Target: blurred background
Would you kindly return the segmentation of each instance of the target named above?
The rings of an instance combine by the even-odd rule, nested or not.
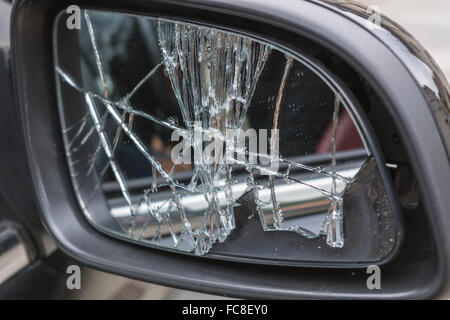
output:
[[[357,1],[370,6],[378,6],[383,14],[389,17],[401,25],[419,41],[428,51],[443,71],[447,78],[450,79],[450,0],[359,0]]]
[[[382,13],[400,24],[422,43],[441,68],[448,79],[450,79],[450,0],[358,0],[367,5],[378,6]],[[134,280],[98,271],[88,268],[82,268],[82,274],[83,278],[82,287],[78,294],[69,296],[72,298],[89,299],[222,299],[222,297],[175,289]],[[11,4],[7,1],[0,0],[0,46],[9,48],[9,17]],[[61,276],[61,287],[65,288],[66,272],[67,262],[63,263],[55,263],[47,273],[49,277]],[[29,279],[27,283],[31,286],[45,286],[45,277],[41,279]],[[66,298],[65,294],[61,293],[61,296],[54,298]],[[59,257],[59,261],[67,261]]]

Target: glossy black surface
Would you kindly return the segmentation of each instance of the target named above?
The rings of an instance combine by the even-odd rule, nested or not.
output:
[[[385,15],[380,15],[380,27],[368,21],[373,13],[364,5],[355,1],[343,0],[312,0],[318,3],[326,3],[341,14],[348,16],[383,42],[392,50],[397,57],[408,69],[422,90],[424,97],[428,100],[428,104],[435,115],[436,121],[440,128],[443,141],[446,145],[450,160],[450,86],[444,74],[427,50],[405,29]],[[442,41],[444,41],[447,34],[443,33],[443,37]],[[411,104],[411,108],[415,107]]]

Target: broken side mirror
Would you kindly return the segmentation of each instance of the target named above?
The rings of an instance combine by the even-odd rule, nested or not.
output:
[[[282,14],[292,3],[254,8],[244,1],[230,4],[226,10],[217,2],[203,1],[200,9],[188,0],[176,5],[158,1],[89,5],[79,2],[69,14],[65,3],[53,1],[41,7],[21,1],[15,3],[14,38],[15,77],[37,193],[41,196],[44,221],[63,250],[90,265],[155,282],[187,288],[202,282],[201,291],[247,296],[315,296],[318,284],[329,281],[330,294],[367,294],[364,281],[357,285],[368,265],[385,265],[392,278],[400,268],[394,268],[404,242],[403,222],[404,212],[393,183],[405,161],[395,157],[409,147],[404,144],[392,154],[380,138],[380,113],[389,120],[385,123],[402,134],[402,139],[414,138],[393,111],[402,109],[404,92],[421,98],[438,132],[444,130],[436,124],[432,109],[406,67],[358,19],[362,16],[322,2],[295,1],[296,13]],[[385,57],[375,67],[395,70],[394,77],[408,77],[411,87],[400,92],[386,92],[392,84],[380,80],[387,73],[377,74],[368,54],[359,52],[361,40],[368,42]],[[331,20],[357,35],[353,38],[341,32],[336,39]],[[26,49],[34,44],[29,33],[42,40],[36,54],[31,57]],[[380,295],[404,290],[404,284],[386,288]],[[408,208],[422,208],[422,199],[416,198]],[[352,56],[341,48],[342,43],[355,48]],[[73,27],[69,27],[73,14],[80,14]],[[262,270],[264,281],[251,270]],[[40,20],[45,27],[31,31]],[[360,277],[345,276],[358,270]],[[201,271],[209,269],[209,277]]]

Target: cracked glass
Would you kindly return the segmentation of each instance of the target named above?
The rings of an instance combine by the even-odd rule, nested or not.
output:
[[[268,233],[275,239],[280,232],[308,240],[323,239],[325,245],[336,250],[346,247],[345,220],[345,195],[363,168],[367,167],[372,153],[354,115],[353,101],[346,92],[320,65],[300,54],[293,55],[270,43],[248,36],[216,28],[167,19],[82,9],[80,30],[65,30],[65,15],[60,16],[55,37],[55,74],[63,139],[74,189],[83,212],[93,226],[111,235],[149,246],[203,255],[226,243],[231,244],[245,225],[254,220],[258,222],[257,232]],[[279,246],[267,250],[277,251]]]

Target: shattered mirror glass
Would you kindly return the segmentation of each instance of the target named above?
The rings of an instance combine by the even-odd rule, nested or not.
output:
[[[238,249],[259,245],[254,255],[280,259],[287,250],[282,240],[299,250],[313,241],[315,248],[326,247],[330,250],[351,250],[351,227],[346,221],[346,194],[361,171],[376,168],[365,136],[354,116],[355,106],[343,89],[319,66],[301,55],[292,55],[271,44],[255,38],[215,28],[159,18],[98,11],[82,10],[79,28],[68,29],[64,12],[60,15],[55,26],[55,74],[62,131],[73,186],[84,214],[94,227],[111,235],[150,246],[203,255],[245,255]],[[395,232],[391,231],[386,237],[394,243]],[[264,243],[254,244],[264,232]],[[393,247],[387,244],[384,255]],[[256,226],[244,232],[249,224]]]

